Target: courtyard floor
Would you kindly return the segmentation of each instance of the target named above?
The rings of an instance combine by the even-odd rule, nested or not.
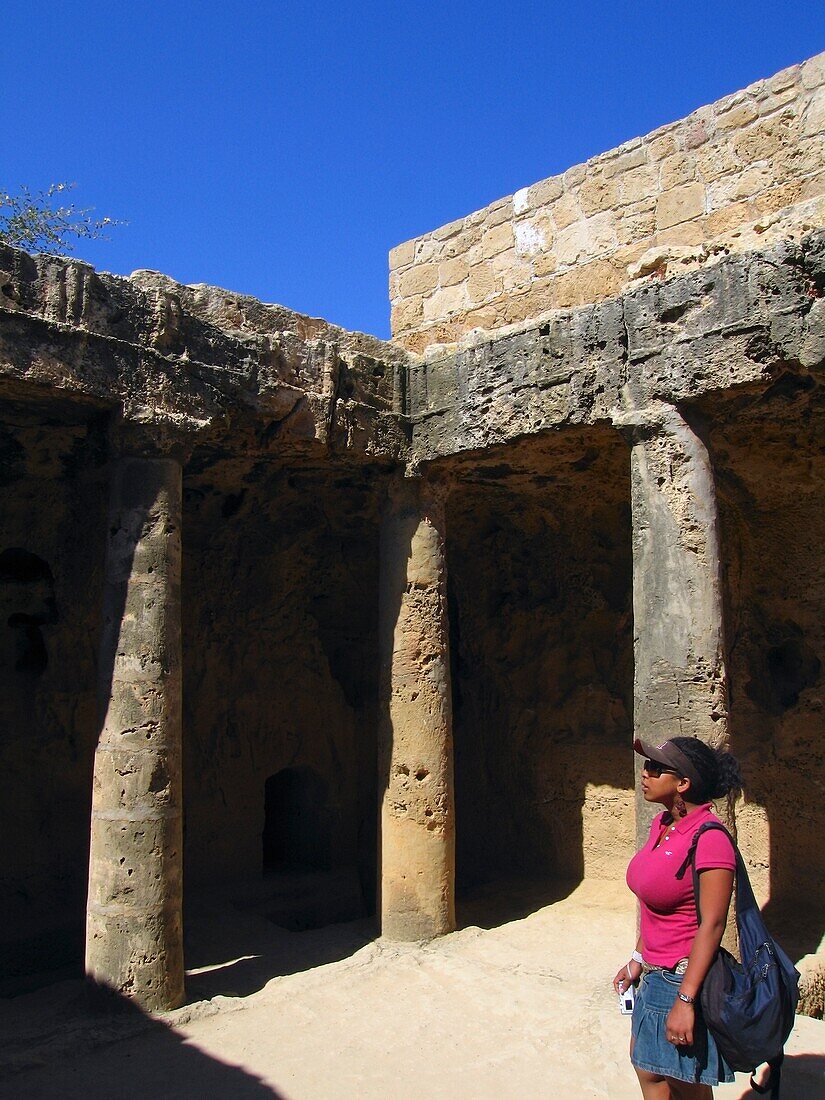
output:
[[[163,1017],[149,1017],[128,1006],[115,1015],[89,1013],[81,982],[66,982],[0,1002],[0,1096],[1,1100],[176,1098],[282,1098],[286,1100],[528,1100],[534,1097],[639,1099],[638,1087],[627,1059],[629,1020],[618,1013],[610,982],[634,940],[634,906],[624,887],[586,881],[529,916],[500,923],[501,896],[478,897],[471,907],[478,923],[428,945],[399,945],[373,939],[368,921],[297,933],[285,932],[254,913],[240,913],[215,901],[190,922],[188,1005]],[[783,1100],[825,1099],[825,1023],[800,1017],[788,1046]],[[742,1074],[736,1084],[715,1090],[721,1100],[754,1096]],[[519,911],[516,889],[504,909]]]

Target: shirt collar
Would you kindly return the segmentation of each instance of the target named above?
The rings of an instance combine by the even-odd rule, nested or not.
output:
[[[678,820],[674,819],[673,829],[681,834],[691,831],[697,822],[711,811],[711,803],[707,803],[699,806],[684,817]]]

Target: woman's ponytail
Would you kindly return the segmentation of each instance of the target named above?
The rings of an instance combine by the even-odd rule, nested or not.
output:
[[[700,789],[691,789],[691,801],[698,803],[720,798],[732,792],[738,792],[743,788],[743,782],[738,762],[732,754],[722,749],[715,749],[696,737],[677,737],[670,740],[690,760],[702,780]]]

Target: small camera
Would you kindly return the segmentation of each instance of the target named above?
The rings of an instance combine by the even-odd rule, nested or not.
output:
[[[624,991],[619,994],[618,1001],[620,1013],[624,1015],[632,1015],[634,1007],[635,997],[635,992],[633,984],[630,984]]]

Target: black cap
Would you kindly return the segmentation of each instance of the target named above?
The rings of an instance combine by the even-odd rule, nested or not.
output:
[[[658,746],[654,746],[637,738],[634,742],[634,749],[636,753],[677,772],[681,776],[690,779],[694,789],[701,790],[705,783],[689,759],[672,741],[668,740]]]

